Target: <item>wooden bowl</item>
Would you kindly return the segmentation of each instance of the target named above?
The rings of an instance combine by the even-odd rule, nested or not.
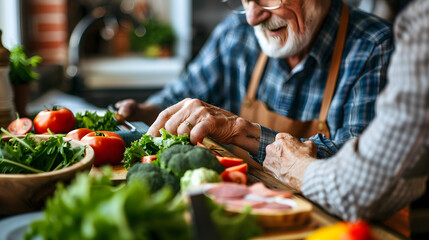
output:
[[[46,199],[51,196],[52,196],[56,188],[57,183],[62,182],[67,185],[75,176],[79,172],[85,171],[89,172],[92,166],[94,159],[94,150],[88,145],[85,150],[85,157],[78,162],[65,168],[49,172],[33,174],[0,174],[0,216],[4,216],[40,210],[44,207]],[[38,142],[49,139],[50,135],[31,135]],[[70,142],[72,147],[83,145],[81,142],[70,139],[66,139]],[[6,140],[10,139],[8,136],[1,139]],[[21,138],[25,136],[17,136]]]

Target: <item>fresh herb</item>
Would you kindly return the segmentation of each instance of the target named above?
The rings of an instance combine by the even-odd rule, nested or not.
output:
[[[60,183],[53,198],[49,199],[42,219],[32,223],[24,238],[33,240],[36,236],[45,239],[122,239],[152,239],[167,240],[171,239],[186,240],[191,239],[190,225],[186,222],[184,213],[186,209],[186,205],[180,198],[175,196],[170,188],[165,187],[155,193],[151,193],[148,186],[138,181],[132,181],[114,186],[109,179],[111,175],[102,175],[95,177],[80,173],[67,189]]]
[[[27,57],[22,46],[16,46],[11,50],[10,57],[10,66],[9,77],[12,84],[16,85],[24,83],[28,83],[34,80],[39,78],[39,74],[33,71],[33,67],[36,67],[43,59],[39,56],[34,56],[30,58]]]
[[[169,133],[163,127],[160,131],[162,137],[153,137],[147,134],[143,134],[141,138],[131,143],[130,147],[126,148],[124,155],[124,167],[128,169],[128,168],[132,167],[135,163],[140,162],[143,156],[153,155],[157,154],[157,159],[152,163],[159,165],[159,155],[166,149],[175,144],[181,144],[186,145],[190,144],[189,135],[187,134],[177,136]]]
[[[87,128],[94,131],[113,131],[117,130],[118,123],[115,119],[115,115],[114,113],[110,111],[106,111],[104,115],[100,116],[95,112],[85,111],[84,115],[81,113],[77,113],[75,117],[76,121],[76,127],[79,128]]]
[[[67,167],[81,160],[84,156],[85,147],[83,146],[71,147],[71,143],[63,141],[63,135],[52,136],[47,140],[42,140],[39,144],[31,137],[31,133],[27,134],[24,138],[18,138],[3,128],[0,128],[2,132],[11,137],[10,141],[0,141],[0,173],[11,173],[15,174],[24,173],[39,173],[51,171]]]

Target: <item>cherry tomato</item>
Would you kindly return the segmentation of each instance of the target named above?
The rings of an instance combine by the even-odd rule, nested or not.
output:
[[[35,132],[41,134],[47,132],[47,129],[54,133],[67,133],[75,128],[75,118],[73,113],[67,108],[54,106],[54,109],[45,110],[38,113],[34,119]]]
[[[13,134],[16,135],[24,135],[31,131],[33,124],[31,119],[24,117],[23,118],[19,118],[11,122],[8,127],[8,131]]]
[[[243,164],[243,160],[242,158],[232,157],[216,156],[220,163],[226,168],[237,166]],[[247,169],[246,170],[247,172]]]
[[[109,164],[113,165],[118,164],[122,161],[124,154],[126,146],[125,142],[121,136],[113,132],[107,131],[97,131],[86,134],[81,140],[81,142],[88,145],[92,147],[95,153],[94,162],[94,166]]]
[[[229,182],[233,182],[241,184],[246,184],[247,182],[247,176],[245,173],[238,171],[225,171],[220,175],[223,180],[224,181]]]
[[[93,132],[93,131],[87,128],[78,128],[73,130],[68,133],[67,134],[65,137],[73,139],[80,141],[83,137],[89,133]]]

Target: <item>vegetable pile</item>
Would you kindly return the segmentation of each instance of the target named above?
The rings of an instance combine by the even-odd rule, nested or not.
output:
[[[143,134],[141,138],[131,143],[130,147],[126,148],[124,155],[124,167],[128,169],[138,162],[141,162],[143,156],[158,155],[158,156],[165,150],[171,146],[178,144],[186,145],[190,144],[189,135],[187,134],[177,136],[171,134],[164,129],[160,129],[161,135],[160,137],[153,137],[147,134]]]
[[[73,112],[65,107],[53,106],[52,108],[41,111],[36,115],[33,121],[28,118],[17,118],[15,121],[11,122],[8,128],[11,133],[18,134],[25,134],[31,131],[34,122],[34,132],[40,134],[51,132],[56,134],[67,133],[75,129],[85,128],[94,131],[113,131],[118,130],[118,123],[113,112],[107,110],[103,115],[99,115],[95,112],[85,111],[85,113],[77,113],[75,117]]]
[[[0,141],[0,173],[12,173],[16,174],[23,173],[40,173],[55,170],[69,166],[81,160],[84,156],[85,148],[84,146],[72,147],[70,143],[63,140],[63,136],[53,136],[48,139],[37,144],[35,140],[30,137],[33,134],[28,134],[23,138],[19,138],[2,128],[1,131],[12,138],[8,141]]]
[[[221,178],[219,174],[223,172],[225,168],[218,160],[214,154],[209,149],[198,146],[177,144],[177,143],[165,149],[156,160],[150,163],[137,163],[130,168],[127,174],[127,181],[134,178],[146,180],[146,184],[149,184],[150,188],[156,191],[166,184],[173,188],[176,193],[180,190],[179,184],[182,180],[181,179],[187,171],[204,168],[207,170],[201,170],[201,174],[196,174],[193,181],[202,183],[211,181],[216,182]],[[188,186],[192,173],[187,174],[184,185]],[[203,174],[216,175],[217,177],[209,176],[211,177],[205,176]]]
[[[152,194],[147,185],[133,180],[114,187],[110,180],[111,174],[106,174],[106,168],[105,173],[96,177],[80,174],[67,189],[61,183],[53,198],[49,200],[42,219],[32,223],[24,239],[32,239],[37,236],[46,239],[131,239],[179,239],[193,239],[191,223],[185,217],[185,213],[190,207],[179,195],[175,196],[170,187],[164,187]],[[211,200],[207,199],[212,219],[219,236],[223,240],[248,239],[261,233],[261,229],[257,226],[255,217],[251,215],[249,208],[240,214],[232,216],[224,211],[223,207],[213,204]],[[145,164],[150,166],[154,164]]]

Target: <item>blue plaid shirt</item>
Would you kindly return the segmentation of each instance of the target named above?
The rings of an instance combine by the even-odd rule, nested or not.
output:
[[[391,26],[385,21],[351,7],[348,31],[335,93],[333,97],[328,115],[327,122],[331,136],[330,140],[320,133],[308,139],[315,142],[318,148],[318,158],[325,158],[334,154],[346,141],[359,135],[374,117],[375,113],[374,108],[377,95],[386,84],[386,71],[393,46]],[[166,87],[159,93],[151,97],[147,102],[158,106],[161,110],[187,97],[196,98],[238,114],[245,96],[253,69],[261,50],[252,28],[246,21],[245,16],[232,14],[217,26],[207,43],[181,76]],[[328,14],[310,52],[304,60],[293,69],[289,68],[284,59],[269,58],[259,86],[256,98],[266,104],[269,109],[290,118],[303,121],[318,119],[340,18],[342,4],[340,0],[333,0]],[[257,156],[253,156],[260,164],[265,159],[265,147],[275,140],[276,131],[261,126],[261,139]]]

